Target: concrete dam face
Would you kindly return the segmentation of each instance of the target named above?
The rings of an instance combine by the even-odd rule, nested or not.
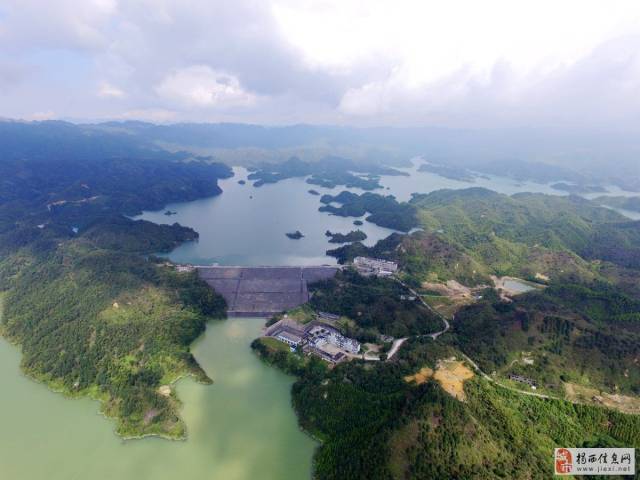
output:
[[[333,277],[337,271],[338,267],[325,266],[309,267],[231,267],[214,266],[210,267],[198,267],[198,273],[215,291],[224,296],[227,302],[229,316],[251,316],[258,317],[269,316],[298,306],[305,303],[309,300],[307,284]]]

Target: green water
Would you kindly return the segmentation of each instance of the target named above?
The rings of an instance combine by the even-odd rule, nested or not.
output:
[[[235,319],[211,324],[206,333],[194,346],[194,354],[215,383],[211,386],[199,385],[188,379],[181,381],[177,388],[184,405],[183,414],[189,433],[188,441],[174,442],[153,438],[125,442],[113,434],[113,423],[99,415],[97,402],[88,399],[69,400],[22,376],[19,371],[20,351],[0,338],[0,480],[147,480],[183,480],[304,479],[310,477],[311,463],[315,443],[299,430],[290,402],[291,378],[261,363],[251,352],[248,345],[259,334],[263,321],[254,319]],[[338,194],[344,188],[328,189],[306,184],[303,179],[293,179],[259,188],[237,184],[238,179],[246,178],[246,169],[236,169],[236,177],[221,182],[224,193],[218,197],[166,207],[179,213],[168,218],[161,212],[147,212],[141,217],[160,223],[178,222],[195,228],[200,234],[200,240],[182,245],[169,255],[173,259],[181,262],[250,265],[299,265],[335,263],[335,259],[325,255],[325,250],[334,247],[324,234],[326,229],[344,233],[354,229],[353,218],[342,218],[318,212],[319,198],[306,192],[313,187],[321,193]],[[410,176],[380,178],[384,189],[377,193],[392,194],[402,201],[408,200],[413,192],[428,192],[442,188],[463,188],[479,186],[510,194],[520,191],[536,191],[559,194],[546,185],[520,183],[497,177],[480,178],[472,184],[446,179],[427,172],[419,172],[415,165],[405,170]],[[392,232],[365,221],[362,227],[369,237],[366,243],[370,245]],[[284,233],[300,229],[306,236],[300,240],[289,240]]]
[[[364,243],[370,246],[391,234],[392,230],[380,227],[366,221],[359,227],[353,225],[355,218],[334,216],[317,210],[321,205],[320,196],[309,195],[308,190],[312,188],[323,194],[335,195],[344,190],[362,194],[362,190],[340,186],[332,189],[307,184],[303,178],[294,178],[256,188],[249,183],[240,186],[238,180],[247,180],[248,171],[236,166],[233,178],[220,181],[222,195],[191,202],[171,204],[159,211],[145,212],[137,217],[157,223],[176,223],[194,228],[200,234],[199,241],[185,243],[167,255],[172,261],[197,264],[246,265],[307,265],[336,264],[335,258],[326,255],[325,251],[339,246],[330,242],[324,231],[346,233],[357,228],[364,231],[368,237]],[[445,188],[455,189],[482,187],[509,194],[525,191],[562,194],[549,186],[530,182],[517,183],[513,180],[495,176],[479,178],[473,183],[452,180],[427,172],[420,172],[418,163],[403,169],[408,176],[382,176],[379,181],[384,188],[376,190],[376,194],[393,195],[400,201],[409,201],[413,192],[424,193]],[[299,240],[288,239],[285,233],[300,230],[305,236]],[[176,215],[164,216],[166,210],[175,211]]]
[[[536,289],[536,287],[531,284],[527,282],[516,279],[505,279],[504,284],[505,288],[512,291],[519,293],[525,293]]]
[[[113,433],[113,423],[98,414],[98,403],[89,399],[69,400],[19,374],[20,351],[0,338],[0,378],[2,382],[0,393],[0,479],[15,480],[147,480],[184,480],[309,479],[315,442],[300,430],[290,403],[291,378],[261,363],[249,348],[250,343],[259,333],[264,321],[257,319],[234,319],[211,323],[203,337],[192,348],[197,359],[215,383],[209,386],[200,385],[189,379],[179,381],[177,388],[184,405],[182,413],[189,432],[189,440],[176,442],[153,438],[123,441]]]

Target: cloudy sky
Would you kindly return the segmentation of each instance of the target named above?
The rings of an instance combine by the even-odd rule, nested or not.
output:
[[[138,119],[162,122],[193,121],[233,121],[275,124],[310,123],[364,125],[434,125],[478,128],[508,126],[556,127],[640,130],[640,2],[636,0],[530,0],[366,1],[334,0],[0,0],[0,117],[31,119],[61,118],[79,120]]]

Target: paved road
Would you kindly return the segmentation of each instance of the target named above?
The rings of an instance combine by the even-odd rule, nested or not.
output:
[[[526,391],[522,390],[512,387],[504,385],[500,383],[492,377],[487,374],[483,371],[480,368],[472,359],[462,352],[460,352],[466,361],[484,378],[490,382],[505,389],[521,394],[532,396],[545,399],[552,399],[561,400],[560,398],[544,394],[533,392]]]
[[[411,337],[405,337],[398,339],[394,340],[392,346],[387,355],[388,359],[392,358],[397,352],[405,341],[409,339]]]
[[[428,336],[435,340],[441,335],[447,332],[450,328],[450,324],[448,320],[441,314],[434,309],[427,303],[423,299],[416,291],[403,282],[398,278],[394,276],[393,278],[405,288],[422,303],[422,305],[431,311],[431,312],[442,320],[444,324],[443,330],[431,334],[423,335]]]
[[[404,337],[394,340],[392,346],[387,355],[387,359],[391,359],[399,350],[404,343],[410,338],[431,337],[434,341],[441,335],[447,332],[450,328],[450,324],[448,320],[424,301],[416,291],[403,282],[398,277],[391,277],[399,283],[414,296],[428,309],[435,315],[442,320],[444,327],[443,329],[437,332],[429,334]],[[367,361],[379,361],[378,357],[369,356],[365,354],[362,358]]]
[[[389,353],[388,359],[395,355],[404,342],[410,338],[416,338],[428,336],[435,340],[450,329],[450,323],[444,316],[427,304],[417,292],[403,282],[398,278],[394,276],[393,278],[406,288],[413,295],[427,308],[442,320],[445,326],[444,330],[430,334],[420,335],[413,337],[406,337],[395,340],[392,348]],[[560,398],[540,393],[525,391],[512,387],[507,386],[502,384],[481,370],[479,366],[470,358],[462,352],[460,352],[466,361],[484,378],[495,385],[499,386],[503,388],[520,394],[532,396],[544,399],[551,399],[562,400]]]

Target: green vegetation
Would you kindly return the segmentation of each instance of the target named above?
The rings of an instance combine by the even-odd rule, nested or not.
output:
[[[363,341],[376,341],[379,334],[391,335],[395,337],[430,333],[440,330],[442,326],[441,320],[417,301],[405,298],[408,294],[405,288],[397,282],[387,278],[364,277],[351,270],[339,271],[333,279],[315,283],[309,286],[312,296],[309,304],[317,310],[324,311],[351,318],[357,326],[347,328],[345,334]]]
[[[619,196],[615,197],[611,196],[602,196],[595,199],[594,198],[594,202],[611,207],[616,208],[627,210],[631,211],[640,212],[640,196],[632,197],[625,197]]]
[[[555,190],[564,191],[571,194],[601,193],[608,191],[604,187],[596,185],[572,184],[567,183],[563,182],[559,182],[550,186]]]
[[[267,337],[260,337],[252,342],[251,347],[265,362],[291,375],[298,375],[302,374],[307,366],[311,363],[317,368],[323,368],[324,364],[318,358],[304,356],[300,353],[296,352],[291,352],[290,347],[275,338]]]
[[[410,203],[417,208],[417,215],[425,231],[407,238],[402,250],[407,255],[401,262],[417,278],[427,279],[434,273],[441,280],[455,279],[472,284],[484,283],[488,274],[515,276],[533,280],[540,274],[552,280],[589,281],[597,277],[597,273],[587,260],[599,258],[593,249],[613,230],[622,240],[635,241],[638,225],[622,229],[627,220],[617,213],[600,207],[580,197],[560,197],[537,194],[518,194],[510,197],[479,188],[455,191],[443,190],[424,195],[416,195]],[[628,256],[632,257],[634,250],[629,245]],[[448,270],[452,264],[459,265],[457,269]]]
[[[433,173],[446,178],[459,181],[472,183],[475,181],[476,175],[464,168],[448,165],[441,165],[429,163],[424,163],[419,167],[419,171]]]
[[[394,196],[383,196],[367,192],[361,195],[354,194],[346,190],[335,196],[323,195],[320,200],[324,205],[320,207],[319,211],[345,217],[351,216],[360,217],[368,213],[370,214],[365,220],[377,225],[388,228],[406,232],[417,226],[417,220],[415,214],[415,209],[411,204],[397,202]],[[331,203],[342,204],[338,207],[331,205]]]
[[[337,233],[333,233],[327,230],[325,233],[325,236],[330,237],[329,243],[345,243],[360,242],[366,239],[367,235],[363,232],[361,230],[351,231],[346,234]]]
[[[433,380],[418,386],[407,383],[403,378],[426,366],[434,368],[437,360],[457,355],[454,348],[423,338],[408,341],[393,362],[348,362],[327,370],[317,359],[308,360],[306,364],[296,363],[297,354],[265,352],[265,347],[254,344],[261,356],[271,363],[297,375],[298,379],[293,388],[293,403],[303,427],[323,442],[315,457],[315,475],[320,479],[365,478],[370,479],[493,478],[548,478],[552,470],[553,448],[559,445],[574,446],[640,446],[640,418],[600,408],[521,395],[491,384],[477,377],[464,383],[466,401],[455,400]]]
[[[368,247],[360,242],[356,242],[349,244],[327,251],[326,254],[337,258],[339,264],[344,264],[350,262],[357,256],[367,256],[377,258],[384,258],[392,260],[397,260],[397,249],[403,241],[404,236],[398,233],[394,233],[389,236],[379,241],[373,247]]]
[[[533,292],[516,297],[512,303],[501,302],[491,290],[486,291],[481,301],[462,308],[456,313],[452,328],[456,344],[487,372],[496,371],[505,376],[509,373],[519,374],[536,380],[539,385],[553,391],[555,395],[564,396],[563,382],[570,382],[614,392],[640,395],[640,373],[635,365],[640,351],[640,303],[606,285],[585,286],[572,284],[553,285],[542,292]]]
[[[202,381],[209,381],[189,352],[189,344],[203,332],[208,318],[225,316],[225,303],[193,273],[182,274],[134,255],[93,248],[83,240],[66,243],[55,251],[32,259],[30,265],[22,268],[10,282],[3,321],[3,333],[11,340],[21,345],[23,354],[22,367],[26,373],[70,395],[89,395],[103,400],[103,411],[118,419],[118,433],[127,436],[154,434],[172,437],[183,437],[184,426],[178,415],[178,401],[174,396],[165,397],[158,393],[159,386],[173,383],[180,375],[189,374]]]
[[[179,416],[179,400],[169,385],[183,375],[192,375],[200,381],[210,381],[192,356],[188,345],[204,331],[206,320],[225,317],[226,303],[193,273],[178,273],[151,255],[197,238],[197,232],[179,225],[158,225],[124,217],[148,208],[158,209],[169,202],[190,200],[220,193],[216,179],[230,175],[229,167],[213,164],[176,162],[173,156],[154,153],[138,158],[113,157],[84,159],[47,151],[36,142],[37,152],[8,153],[0,163],[0,226],[0,289],[3,293],[4,309],[0,328],[4,336],[21,346],[23,371],[56,390],[72,396],[87,395],[102,401],[102,411],[117,420],[117,432],[123,436],[158,435],[179,439],[185,435],[184,425]],[[74,149],[84,148],[82,143],[65,146]]]
[[[490,275],[510,275],[551,285],[544,291],[516,297],[513,303],[501,302],[492,290],[485,290],[482,301],[465,300],[454,303],[448,313],[462,307],[456,314],[453,324],[456,345],[489,372],[497,371],[502,375],[517,373],[534,379],[557,395],[564,395],[563,382],[570,382],[613,392],[640,393],[640,381],[635,364],[640,343],[637,305],[630,295],[638,295],[639,272],[635,270],[640,254],[640,223],[628,221],[618,214],[577,197],[555,197],[533,194],[521,194],[510,197],[482,189],[475,188],[459,191],[441,191],[415,196],[412,201],[424,230],[407,236],[391,236],[372,247],[356,243],[327,252],[344,264],[359,255],[386,258],[400,263],[404,279],[417,288],[428,282],[443,283],[453,279],[467,286],[488,286],[492,284]]]
[[[371,190],[382,188],[379,182],[379,175],[405,175],[404,173],[394,169],[372,164],[357,163],[348,159],[336,157],[326,157],[316,162],[305,162],[294,156],[281,164],[262,164],[247,177],[255,181],[253,185],[259,187],[265,184],[274,183],[291,178],[310,176],[305,182],[313,185],[317,185],[327,188],[334,188],[340,184],[348,188],[359,188],[365,190]],[[351,172],[357,172],[364,175],[357,175]],[[308,192],[314,194],[315,189]]]

